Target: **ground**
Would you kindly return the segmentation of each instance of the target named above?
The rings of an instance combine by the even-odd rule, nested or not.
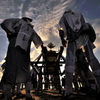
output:
[[[33,90],[31,90],[32,99],[33,98],[36,100],[62,100],[62,94],[59,94],[59,91],[54,90],[50,89],[48,90],[43,90],[43,92],[39,91],[41,92],[36,92]],[[93,98],[95,97],[91,95],[89,96],[85,95],[84,93],[78,92],[73,92],[75,99],[76,100],[96,100]],[[25,96],[21,96],[19,100],[24,100],[25,100]],[[13,100],[17,100],[19,99],[16,99],[16,96],[13,96],[12,98]],[[23,93],[21,94],[25,94],[25,90],[20,91]],[[5,99],[0,99],[0,100],[4,100]],[[1,96],[1,91],[0,94]],[[63,93],[63,90],[62,91]]]

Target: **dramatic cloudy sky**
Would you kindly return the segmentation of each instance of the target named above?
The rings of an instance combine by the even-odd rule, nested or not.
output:
[[[97,38],[95,42],[96,48],[94,51],[95,54],[98,59],[100,60],[100,42],[99,44],[100,38],[100,0],[0,0],[0,24],[4,19],[9,18],[20,18],[26,16],[32,18],[33,20],[32,24],[36,27],[34,27],[35,30],[39,35],[42,39],[44,43],[45,47],[49,42],[51,42],[56,45],[55,50],[58,50],[61,45],[59,36],[58,34],[57,25],[61,17],[65,10],[66,10],[69,8],[70,8],[74,11],[78,11],[82,13],[85,18],[86,21],[92,25],[95,30],[96,34],[97,34]],[[4,60],[4,59],[6,55],[8,45],[8,41],[5,32],[0,28],[0,67]],[[33,46],[35,45],[33,43],[31,47],[32,48],[31,53],[31,60],[32,60],[37,57],[40,53],[41,52],[41,48],[37,49]],[[65,56],[65,53],[62,54]]]

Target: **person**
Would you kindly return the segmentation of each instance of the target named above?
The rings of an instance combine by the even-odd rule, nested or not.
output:
[[[75,12],[73,12],[71,9],[67,9],[69,10],[65,11],[59,22],[58,27],[59,33],[61,40],[62,45],[65,47],[67,47],[66,52],[66,65],[65,69],[66,83],[66,89],[64,94],[64,98],[62,99],[67,100],[74,100],[72,88],[73,73],[75,69],[75,53],[77,49],[82,47],[83,46],[85,50],[86,56],[88,60],[89,64],[91,67],[93,71],[94,75],[96,78],[98,85],[98,94],[100,90],[100,66],[99,62],[95,56],[93,52],[93,48],[94,48],[93,42],[95,41],[96,37],[95,32],[92,26],[88,23],[86,23],[84,18],[82,14],[78,12],[73,11]],[[67,35],[67,40],[65,40],[65,38]],[[68,43],[66,46],[67,41]]]
[[[65,89],[65,77],[66,76],[62,77],[62,85]]]
[[[32,70],[33,72],[31,76],[31,81],[33,86],[33,90],[37,90],[37,73],[33,68]]]
[[[6,62],[5,71],[2,78],[4,94],[4,100],[12,100],[11,93],[11,86],[15,84],[25,83],[26,91],[26,100],[32,100],[31,93],[30,95],[31,83],[31,75],[29,66],[30,64],[30,47],[32,40],[35,45],[36,49],[37,48],[42,45],[43,47],[43,43],[41,39],[38,35],[33,28],[33,26],[30,22],[32,21],[32,19],[25,17],[23,18],[9,18],[4,20],[1,24],[1,28],[7,33],[7,37],[9,42],[8,50],[7,51]]]
[[[97,92],[97,83],[95,78],[92,72],[89,67],[89,64],[86,57],[85,52],[83,52],[82,47],[81,49],[77,49],[76,54],[76,60],[75,65],[76,71],[75,75],[79,78],[80,76],[82,86],[80,87],[80,91],[85,93],[88,94],[94,94],[94,96]]]
[[[90,85],[90,88],[96,91],[97,88],[95,87],[97,87],[96,84],[97,83],[93,74],[89,67],[89,64],[85,55],[85,51],[84,53],[82,49],[77,49],[76,54],[77,62],[76,60],[75,65],[77,72],[77,74],[81,77],[82,81],[83,79],[85,83],[83,84],[89,85]],[[87,83],[88,84],[86,84],[86,83]],[[88,86],[87,85],[87,87],[88,87]]]

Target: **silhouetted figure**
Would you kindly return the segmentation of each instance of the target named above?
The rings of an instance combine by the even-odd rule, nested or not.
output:
[[[93,74],[90,70],[89,68],[89,64],[86,57],[85,52],[82,51],[82,49],[77,49],[76,54],[76,59],[77,59],[75,63],[76,71],[78,76],[80,76],[81,82],[82,85],[81,90],[84,89],[85,94],[86,93],[90,92],[91,89],[91,93],[93,90],[96,94],[97,88],[97,83],[95,78]]]
[[[35,89],[36,91],[37,87],[37,76],[33,71],[32,77],[32,81],[33,89]]]
[[[65,77],[66,76],[62,77],[62,85],[65,89]]]
[[[77,49],[82,47],[83,46],[85,50],[86,56],[95,76],[99,87],[98,89],[99,89],[100,89],[100,65],[93,52],[93,48],[94,48],[93,42],[95,41],[96,37],[94,30],[90,24],[85,22],[84,18],[81,13],[77,12],[73,12],[73,11],[69,9],[70,10],[65,11],[59,22],[58,28],[60,37],[61,39],[62,45],[65,47],[67,47],[66,50],[66,66],[65,70],[66,82],[66,88],[64,96],[64,100],[74,100],[74,98],[72,94],[73,93],[72,89],[73,73],[75,69],[75,54]],[[68,41],[68,45],[66,46],[66,40]],[[67,38],[65,41],[65,37],[67,36]],[[99,92],[100,90],[98,90]]]
[[[30,48],[31,42],[32,40],[37,48],[44,43],[42,41],[41,39],[34,30],[33,28],[33,24],[32,26],[30,22],[31,21],[33,20],[29,18],[27,18],[26,17],[21,19],[17,18],[13,18],[5,19],[1,24],[2,29],[7,33],[8,41],[9,39],[9,44],[7,53],[6,62],[5,71],[2,79],[3,83],[5,99],[3,100],[9,100],[13,99],[11,97],[11,86],[15,84],[24,83],[25,83],[26,91],[26,100],[32,99],[30,92],[31,88],[31,77],[29,65],[30,65]]]

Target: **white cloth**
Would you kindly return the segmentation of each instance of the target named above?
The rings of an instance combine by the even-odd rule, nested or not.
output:
[[[64,32],[64,37],[68,36],[67,35],[67,31],[66,27],[64,23],[64,19],[67,19],[65,20],[69,23],[68,24],[70,27],[74,32],[78,32],[83,24],[84,22],[85,24],[85,21],[82,15],[80,14],[82,13],[77,12],[73,12],[71,11],[67,13],[64,13],[62,17],[59,22],[58,26],[58,30],[63,30]]]
[[[17,37],[15,47],[18,46],[19,46],[26,51],[27,51],[28,45],[29,47],[29,42],[30,36],[27,34],[23,32],[19,32]]]
[[[5,28],[7,28],[10,32],[10,34],[14,34],[15,32],[15,28],[17,23],[19,23],[20,19],[18,18],[8,18],[10,19],[6,19],[0,24],[3,24]]]
[[[13,18],[9,18],[11,19],[6,19],[2,22],[5,28],[9,30],[11,33],[11,35],[14,34],[18,33],[15,45],[16,46],[14,47],[19,46],[26,51],[29,43],[29,41],[33,41],[34,45],[35,43],[36,48],[37,48],[44,43],[42,41],[41,39],[38,35],[34,30],[35,29],[31,29],[33,28],[29,26],[27,22],[26,23],[23,19]]]

